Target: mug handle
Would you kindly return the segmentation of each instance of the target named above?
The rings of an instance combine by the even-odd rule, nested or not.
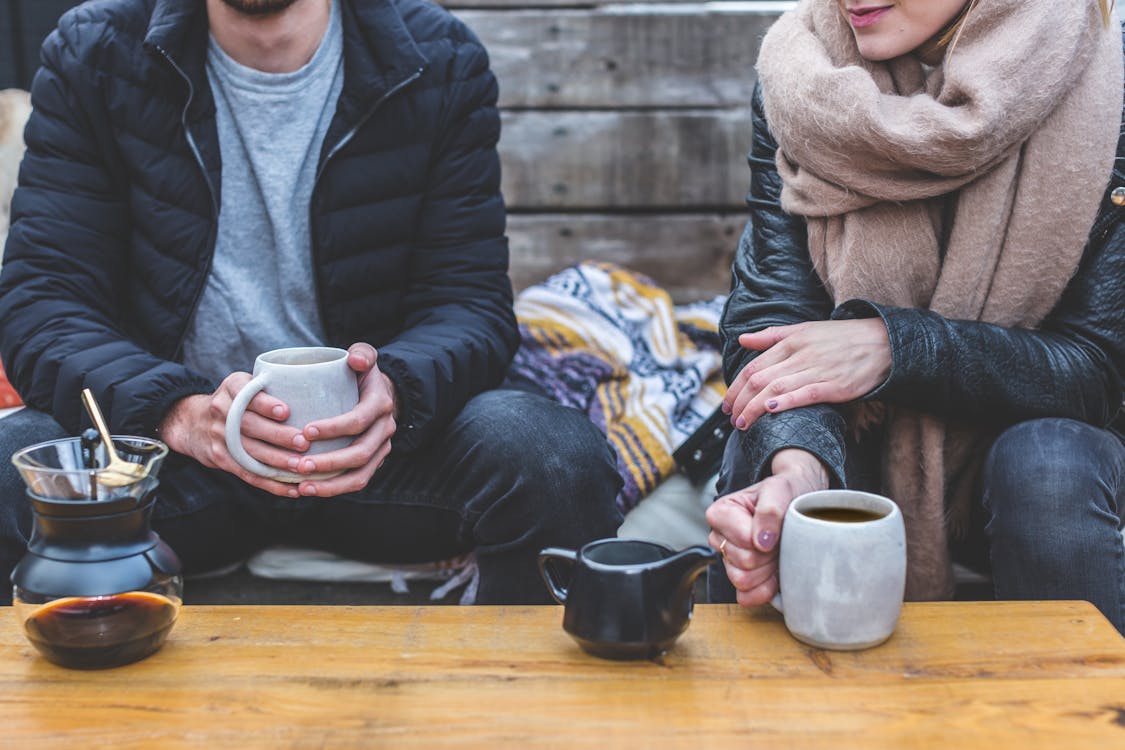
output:
[[[544,548],[538,556],[538,565],[541,576],[555,600],[561,604],[565,604],[568,594],[568,588],[559,584],[550,572],[550,563],[557,560],[569,562],[572,566],[576,563],[577,551],[555,548]]]
[[[247,470],[260,476],[269,476],[278,471],[251,457],[243,446],[240,427],[243,416],[248,405],[252,398],[267,386],[267,379],[264,373],[251,379],[239,392],[233,400],[226,419],[225,428],[225,441],[229,452],[236,462]]]

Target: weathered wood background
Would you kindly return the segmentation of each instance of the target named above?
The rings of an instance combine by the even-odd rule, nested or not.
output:
[[[470,26],[488,47],[501,92],[503,189],[508,206],[513,280],[518,289],[539,281],[568,264],[585,259],[610,260],[648,274],[682,302],[727,292],[731,257],[747,214],[744,199],[750,176],[744,160],[751,138],[749,110],[759,39],[789,2],[649,2],[576,4],[574,0],[443,0],[445,5]]]
[[[751,143],[749,108],[759,41],[778,14],[794,3],[757,0],[702,2],[632,0],[611,4],[598,0],[439,0],[473,28],[489,49],[501,89],[503,186],[509,208],[513,282],[521,289],[582,258],[609,260],[649,274],[682,302],[728,291],[730,259],[746,216],[744,198],[749,176],[744,159]],[[74,0],[0,0],[0,87],[29,85],[40,41]]]

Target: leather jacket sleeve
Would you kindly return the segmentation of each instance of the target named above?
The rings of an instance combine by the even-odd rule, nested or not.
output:
[[[828,319],[833,305],[814,271],[806,247],[806,226],[803,218],[785,213],[780,206],[781,181],[773,162],[777,147],[766,123],[760,89],[756,91],[752,102],[753,144],[748,160],[752,172],[749,199],[751,218],[739,242],[732,270],[732,289],[720,322],[725,377],[728,385],[758,353],[743,349],[737,341],[740,334],[773,326]],[[830,471],[833,487],[844,484],[844,419],[833,405],[815,405],[773,414],[765,414],[738,436],[755,478],[769,476],[769,461],[779,449],[801,448],[817,456]]]
[[[886,382],[864,397],[962,422],[1000,426],[1034,418],[1067,417],[1104,427],[1121,420],[1125,355],[1125,207],[1113,204],[1113,193],[1125,199],[1125,132],[1119,144],[1116,165],[1078,271],[1058,304],[1036,330],[1006,328],[985,322],[948,319],[930,311],[881,305],[865,300],[848,300],[834,310],[809,261],[804,218],[783,213],[779,204],[781,183],[773,163],[777,145],[769,133],[758,90],[754,98],[754,147],[750,159],[753,172],[751,193],[752,221],[740,243],[733,271],[733,290],[722,320],[725,374],[729,383],[755,353],[741,350],[737,342],[738,333],[808,320],[881,316],[888,328],[893,366]],[[805,448],[820,458],[842,480],[845,420],[828,404],[763,416],[742,435],[742,444],[760,479],[768,473],[768,458],[784,447]]]
[[[848,300],[833,312],[833,318],[880,316],[886,324],[892,349],[892,370],[886,382],[865,397],[959,421],[1003,425],[1034,418],[1065,417],[1104,427],[1121,418],[1125,364],[1125,221],[1125,207],[1113,204],[1114,192],[1125,204],[1125,133],[1123,129],[1113,171],[1078,270],[1055,307],[1035,330],[1008,328],[982,322],[947,319],[929,311],[885,306],[862,300]]]

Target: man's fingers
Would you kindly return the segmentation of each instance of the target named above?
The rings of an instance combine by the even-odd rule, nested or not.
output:
[[[377,424],[350,444],[340,449],[318,454],[305,456],[300,459],[296,470],[302,473],[319,473],[357,469],[367,464],[376,453],[385,445],[389,445],[394,432],[393,420],[388,418]]]
[[[274,495],[293,498],[299,497],[299,490],[295,484],[282,482],[257,475],[247,470],[237,463],[226,451],[225,446],[220,449],[216,448],[213,454],[216,463],[216,467],[234,475],[246,483]]]
[[[301,495],[306,496],[331,497],[361,490],[367,486],[375,472],[383,464],[390,452],[391,447],[389,442],[382,446],[364,466],[324,480],[307,480],[300,483],[299,490]]]
[[[289,415],[289,407],[281,400],[267,393],[263,390],[254,395],[247,406],[246,414],[254,413],[266,418],[281,421],[287,419]]]
[[[353,409],[342,415],[312,422],[304,427],[303,434],[310,440],[314,440],[359,435],[370,429],[381,420],[390,418],[392,422],[395,406],[392,394],[379,379],[372,384],[366,385],[361,389],[359,401]],[[382,373],[375,373],[381,379]]]
[[[290,449],[284,449],[263,441],[243,435],[242,444],[247,453],[253,458],[269,466],[285,471],[294,471],[302,455]]]
[[[369,371],[375,364],[377,360],[377,350],[369,344],[363,342],[352,344],[348,350],[348,362],[350,367],[354,370],[361,373]]]
[[[260,441],[288,451],[303,451],[308,449],[308,441],[298,429],[259,415],[246,412],[240,426],[240,431],[243,437]]]

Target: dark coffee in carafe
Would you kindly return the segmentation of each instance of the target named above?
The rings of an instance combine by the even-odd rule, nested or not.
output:
[[[25,633],[32,644],[51,662],[70,668],[93,669],[122,665],[143,658],[159,648],[176,620],[179,602],[159,594],[141,591],[135,591],[115,595],[88,597],[66,597],[49,602],[38,609],[24,623]]]

